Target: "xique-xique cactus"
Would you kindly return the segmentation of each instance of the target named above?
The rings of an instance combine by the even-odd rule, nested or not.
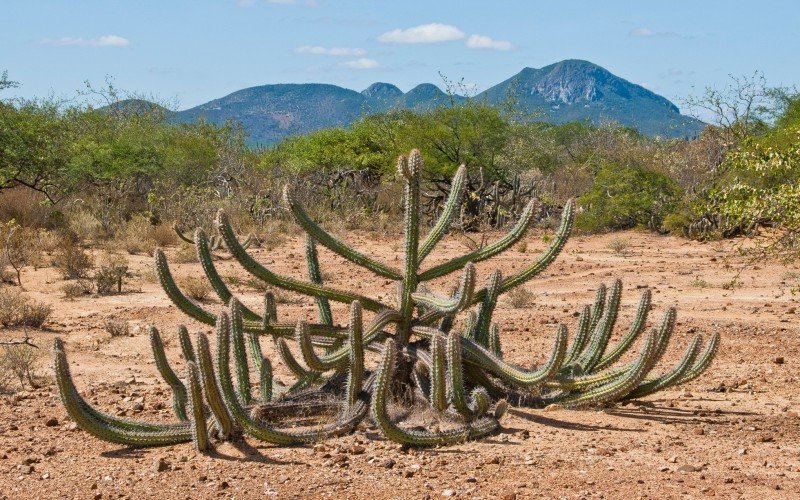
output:
[[[162,250],[154,252],[160,282],[173,303],[192,319],[216,327],[216,349],[213,355],[206,335],[199,333],[193,340],[183,326],[177,334],[185,363],[179,372],[167,362],[159,331],[151,327],[150,336],[156,367],[173,392],[174,423],[155,423],[118,418],[97,410],[79,395],[71,378],[62,342],[55,341],[55,372],[60,395],[71,417],[85,430],[103,440],[130,446],[153,446],[192,441],[198,450],[209,450],[215,441],[235,439],[243,434],[278,445],[305,443],[353,431],[363,421],[371,422],[387,439],[412,446],[435,446],[479,438],[496,431],[508,405],[581,407],[602,405],[643,396],[696,378],[711,364],[720,340],[716,334],[705,342],[697,334],[675,365],[659,369],[675,324],[675,309],[668,308],[657,327],[646,329],[652,294],[645,290],[632,323],[616,343],[611,342],[620,309],[622,285],[620,281],[598,289],[593,305],[582,307],[572,336],[565,325],[558,326],[550,355],[539,367],[520,367],[503,359],[503,327],[492,320],[499,296],[533,279],[554,261],[566,243],[573,222],[574,204],[567,202],[558,231],[545,254],[509,277],[493,271],[480,288],[475,264],[499,255],[521,240],[534,219],[535,203],[530,202],[507,234],[489,245],[427,268],[422,264],[447,232],[454,215],[458,214],[466,178],[466,167],[459,167],[443,210],[426,237],[420,238],[420,189],[421,155],[415,150],[397,162],[404,183],[405,223],[405,259],[401,269],[384,264],[340,241],[312,221],[287,186],[284,203],[307,235],[307,280],[279,275],[256,261],[237,238],[225,213],[220,210],[216,222],[220,243],[246,271],[269,286],[316,298],[318,321],[280,321],[272,293],[265,293],[263,310],[253,311],[234,297],[215,266],[209,237],[199,228],[193,238],[206,277],[226,308],[212,312],[189,300],[175,283]],[[324,284],[315,246],[320,245],[381,277],[398,283],[396,305]],[[281,361],[297,380],[286,390],[273,383],[273,361],[263,355],[261,340],[272,339]],[[455,293],[437,293],[428,288],[429,281],[459,273]],[[348,326],[337,326],[329,302],[349,304]],[[438,416],[436,426],[419,426],[431,412]],[[310,422],[311,418],[324,415],[336,417]],[[635,347],[636,356],[624,356]]]

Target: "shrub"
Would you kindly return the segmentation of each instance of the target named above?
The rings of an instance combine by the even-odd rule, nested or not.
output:
[[[32,300],[20,291],[7,288],[0,288],[0,325],[7,327],[21,326],[35,328],[40,328],[46,321],[52,312],[52,308],[48,305],[44,303]]]
[[[29,345],[23,344],[4,346],[2,356],[0,359],[0,389],[7,385],[9,378],[16,377],[23,389],[27,383],[30,387],[38,387],[35,369],[37,362],[42,353],[41,350]]]
[[[196,249],[192,246],[187,246],[185,245],[180,247],[175,253],[173,259],[178,263],[194,263],[199,261]]]
[[[60,270],[65,279],[74,279],[87,278],[89,273],[93,266],[93,259],[87,252],[82,249],[76,240],[68,235],[64,235],[61,239],[54,253],[53,265]]]
[[[96,240],[100,238],[105,234],[103,226],[100,220],[92,213],[83,208],[81,208],[69,214],[67,218],[67,228],[81,241],[92,240]]]
[[[130,333],[129,324],[127,321],[119,319],[112,317],[106,317],[103,322],[103,327],[106,332],[112,337],[129,336]]]
[[[153,237],[153,227],[149,220],[145,217],[140,215],[136,215],[119,230],[116,235],[116,239],[122,249],[131,254],[152,254],[157,245]]]
[[[91,283],[84,280],[77,280],[69,282],[63,284],[60,289],[65,299],[72,300],[83,295],[89,295],[92,291],[92,287]]]
[[[577,217],[576,225],[579,229],[589,232],[594,232],[627,229],[639,226],[646,227],[653,230],[662,231],[664,218],[676,208],[681,192],[676,182],[664,174],[636,166],[625,166],[612,163],[604,163],[596,174],[591,188],[579,198],[579,202],[586,210]]]
[[[37,236],[36,230],[20,226],[15,220],[11,220],[5,223],[0,223],[0,268],[10,267],[13,271],[11,275],[18,285],[22,287],[21,276],[22,269],[30,264],[38,253]]]
[[[187,277],[180,280],[180,285],[188,297],[192,298],[194,300],[201,302],[208,300],[212,292],[211,288],[207,281],[196,277]]]
[[[98,294],[102,295],[114,293],[122,293],[123,281],[128,272],[128,262],[125,257],[116,255],[110,255],[105,258],[94,275],[94,279]]]
[[[160,247],[172,246],[178,244],[178,238],[173,228],[167,224],[159,224],[151,227],[150,236],[156,245]]]
[[[621,256],[626,256],[631,245],[631,239],[626,237],[616,237],[608,243],[607,247],[615,253]]]
[[[523,287],[519,287],[511,290],[508,294],[509,302],[513,308],[522,308],[530,306],[532,304],[536,294],[532,292],[527,288]]]

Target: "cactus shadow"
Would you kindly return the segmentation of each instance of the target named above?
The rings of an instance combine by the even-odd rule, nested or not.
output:
[[[557,419],[538,414],[525,411],[518,409],[510,409],[508,413],[517,417],[534,423],[540,425],[562,429],[581,431],[596,431],[601,430],[627,432],[645,432],[641,429],[602,425],[603,426]]]
[[[606,413],[613,416],[631,419],[653,421],[666,424],[699,424],[703,423],[712,424],[728,421],[732,417],[739,417],[758,416],[757,412],[735,411],[728,410],[708,411],[700,413],[693,409],[677,408],[653,405],[638,405],[633,407],[620,407],[607,409]]]

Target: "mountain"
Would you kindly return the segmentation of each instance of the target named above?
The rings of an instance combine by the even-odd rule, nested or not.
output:
[[[405,93],[390,83],[376,82],[361,92],[326,84],[285,84],[265,85],[243,89],[193,108],[172,114],[170,118],[174,122],[190,123],[202,119],[221,125],[228,120],[241,122],[248,135],[250,145],[271,145],[291,135],[306,133],[325,127],[346,126],[365,114],[397,109],[427,110],[440,105],[462,102],[465,98],[457,95],[450,96],[433,84],[423,83]],[[603,68],[587,61],[567,60],[541,68],[527,68],[475,97],[497,105],[511,99],[522,109],[532,114],[532,119],[557,123],[579,120],[597,124],[612,121],[634,128],[645,134],[670,138],[696,136],[704,126],[702,122],[680,114],[679,109],[667,99],[615,75]]]
[[[386,111],[394,107],[403,96],[403,92],[396,86],[388,83],[378,82],[371,85],[361,93],[365,98],[367,107],[369,112],[381,112]]]
[[[705,125],[698,120],[682,115],[677,107],[667,99],[615,75],[603,68],[588,61],[576,60],[565,60],[539,69],[526,68],[516,75],[483,92],[478,97],[485,97],[489,102],[498,103],[510,98],[524,111],[541,114],[533,119],[555,123],[562,123],[579,120],[588,120],[596,124],[612,121],[638,129],[642,134],[672,137],[696,136]]]

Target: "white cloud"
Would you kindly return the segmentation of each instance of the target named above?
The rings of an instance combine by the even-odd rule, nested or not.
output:
[[[511,49],[512,45],[510,42],[501,40],[495,40],[487,36],[477,35],[471,35],[466,42],[466,47],[473,49],[489,49],[501,51],[507,51]]]
[[[378,68],[380,65],[376,60],[367,58],[361,58],[354,60],[341,63],[340,62],[340,66],[347,68],[354,69],[371,69]]]
[[[676,37],[680,34],[673,32],[657,32],[645,27],[633,28],[629,33],[629,36],[634,37],[642,38],[657,37]]]
[[[380,42],[385,43],[402,43],[406,44],[427,43],[436,43],[445,42],[463,39],[466,34],[455,26],[438,23],[432,23],[404,29],[396,29],[382,34],[376,39]]]
[[[67,37],[56,39],[45,38],[40,40],[40,43],[44,45],[59,46],[81,46],[104,47],[125,47],[130,45],[131,43],[128,39],[115,35],[106,35],[95,38],[90,38],[88,39],[80,37],[76,38],[72,37]]]
[[[360,48],[334,47],[311,46],[305,45],[307,46],[300,46],[295,48],[295,52],[301,54],[327,55],[330,56],[347,56],[351,57],[356,56],[362,56],[366,54],[365,50]]]

